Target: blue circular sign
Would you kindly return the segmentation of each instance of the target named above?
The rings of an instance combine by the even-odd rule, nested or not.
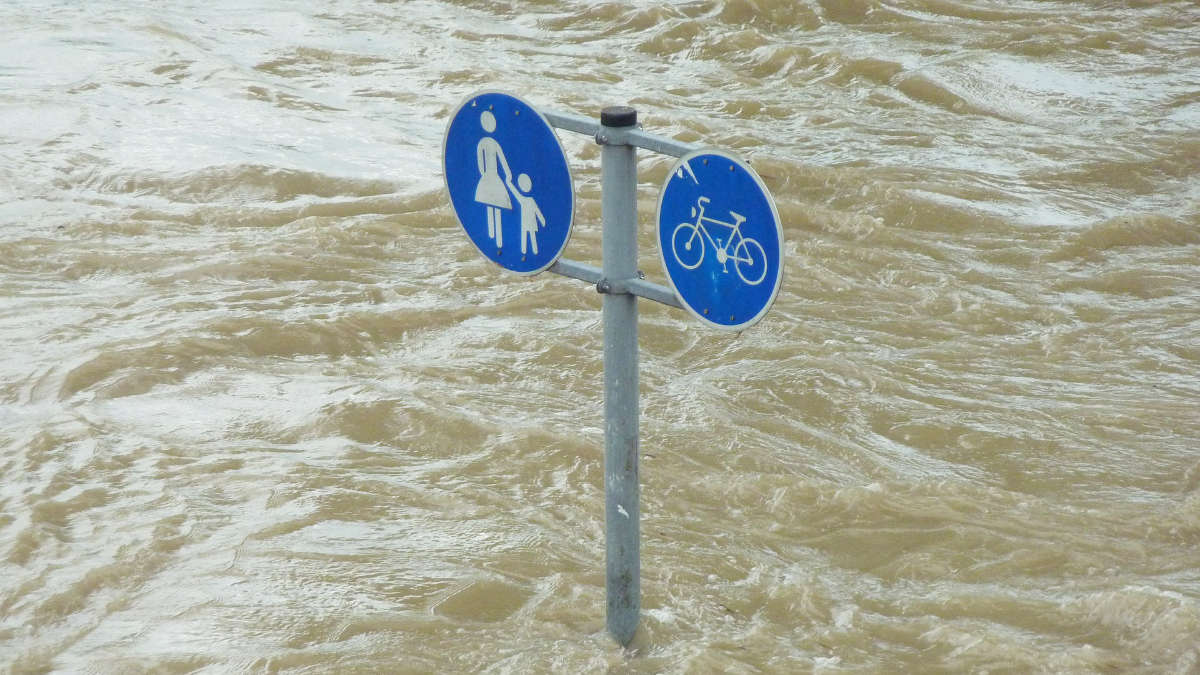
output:
[[[775,204],[761,178],[743,160],[718,150],[700,150],[681,157],[666,178],[660,196],[657,213],[659,252],[668,278],[685,307],[700,320],[717,328],[743,330],[763,318],[776,296],[782,281],[782,227]]]
[[[498,92],[480,92],[465,100],[455,111],[448,124],[443,147],[443,170],[452,208],[470,240],[484,256],[508,270],[529,276],[551,267],[564,250],[570,236],[574,214],[574,195],[572,178],[562,146],[548,121],[530,105],[515,96]]]

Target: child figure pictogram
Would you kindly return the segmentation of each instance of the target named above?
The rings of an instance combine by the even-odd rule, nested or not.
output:
[[[538,255],[538,247],[536,233],[539,228],[546,226],[546,220],[535,199],[531,196],[532,182],[527,174],[522,173],[518,176],[517,183],[518,190],[513,188],[512,193],[520,208],[521,250],[522,255],[527,252],[527,248],[531,248],[534,255]]]

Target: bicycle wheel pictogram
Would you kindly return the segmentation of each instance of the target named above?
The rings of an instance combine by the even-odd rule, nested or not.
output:
[[[671,239],[673,253],[677,262],[686,269],[691,270],[699,266],[703,260],[705,251],[705,242],[700,230],[694,223],[683,222],[676,227]]]
[[[736,247],[733,255],[735,269],[740,278],[747,284],[752,286],[761,283],[767,275],[767,259],[764,249],[758,241],[752,238],[743,238]]]

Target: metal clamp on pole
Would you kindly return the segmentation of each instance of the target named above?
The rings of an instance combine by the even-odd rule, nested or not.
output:
[[[631,145],[623,137],[629,131],[637,128],[637,113],[634,108],[625,106],[610,106],[601,111],[601,125],[595,136],[596,143],[600,145]]]
[[[622,280],[609,280],[600,268],[581,262],[561,258],[547,271],[596,285],[597,292],[601,294],[618,294],[627,293],[673,307],[682,309],[683,307],[674,290],[663,285],[644,280],[640,271],[637,278]]]
[[[677,140],[648,133],[633,125],[603,129],[593,119],[573,114],[550,111],[543,111],[544,115],[553,126],[596,138],[596,142],[601,145],[631,145],[669,156],[681,157],[699,148],[697,144]],[[598,137],[603,132],[603,138]]]
[[[627,294],[655,301],[662,304],[682,309],[682,305],[674,291],[666,286],[645,281],[640,270],[637,277],[628,279],[609,279],[605,277],[596,282],[596,291],[601,294]]]

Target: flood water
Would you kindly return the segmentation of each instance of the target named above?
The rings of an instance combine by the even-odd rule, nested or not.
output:
[[[0,6],[0,665],[13,672],[825,672],[1193,673],[1200,669],[1200,6],[1191,0],[725,0],[604,2],[541,0],[63,2],[20,0]],[[711,331],[681,310],[640,302],[643,617],[629,651],[605,634],[601,300],[590,285],[550,274],[520,278],[482,259],[455,220],[442,186],[440,148],[449,114],[478,89],[509,90],[546,109],[595,117],[605,105],[634,105],[647,132],[736,151],[763,176],[784,221],[786,275],[772,312],[743,334]],[[576,224],[566,257],[599,264],[599,149],[590,138],[559,132],[576,180]],[[640,151],[641,265],[650,281],[665,283],[652,228],[658,189],[674,159]]]

